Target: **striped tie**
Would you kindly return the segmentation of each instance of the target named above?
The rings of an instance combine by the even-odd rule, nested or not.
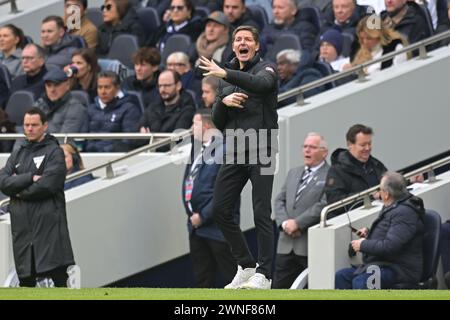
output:
[[[312,174],[312,170],[309,168],[307,168],[304,172],[302,177],[298,188],[296,194],[295,202],[297,202],[299,200],[301,193],[306,187]]]

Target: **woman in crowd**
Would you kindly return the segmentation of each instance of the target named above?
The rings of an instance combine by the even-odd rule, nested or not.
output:
[[[19,28],[12,24],[8,24],[0,27],[0,63],[4,64],[7,68],[10,74],[12,79],[13,79],[19,75],[24,74],[21,64],[22,49],[25,44],[25,39],[23,31]]]
[[[103,56],[107,55],[113,41],[118,35],[125,34],[129,34],[137,36],[139,46],[142,46],[144,42],[144,32],[138,18],[136,11],[128,0],[105,0],[104,5],[101,6],[103,14],[103,24],[98,27],[98,44],[96,48],[97,54]]]
[[[166,24],[162,24],[157,33],[151,37],[148,46],[157,46],[160,50],[162,52],[167,41],[173,34],[186,34],[191,38],[191,42],[195,43],[197,39],[203,30],[203,23],[200,17],[195,15],[195,8],[191,0],[172,0],[169,8],[164,15],[163,20]]]
[[[100,67],[98,66],[98,62],[95,53],[92,49],[88,49],[79,49],[73,53],[72,57],[72,61],[71,65],[66,66],[65,69],[66,72],[73,73],[72,78],[72,85],[71,90],[80,90],[85,91],[89,94],[90,102],[93,102],[95,97],[97,96],[97,75],[100,71]]]
[[[78,150],[72,143],[68,143],[60,145],[64,152],[67,172],[67,176],[78,171],[85,169],[82,159]],[[65,183],[64,190],[67,190],[77,186],[81,185],[95,179],[92,174],[89,174],[76,179]]]
[[[399,50],[408,45],[407,40],[399,33],[393,29],[385,26],[382,23],[378,26],[374,23],[373,16],[367,16],[360,21],[357,27],[357,34],[360,46],[351,64],[344,65],[344,69],[364,63],[378,58],[391,52]],[[411,55],[406,53],[397,55],[393,58],[384,62],[371,65],[365,69],[366,74],[371,74],[376,71],[385,69],[393,65],[399,64],[409,59]]]

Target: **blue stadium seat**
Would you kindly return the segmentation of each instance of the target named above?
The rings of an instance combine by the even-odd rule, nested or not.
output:
[[[195,14],[199,16],[200,18],[205,19],[209,16],[210,12],[209,8],[208,7],[200,6],[196,6],[195,9]]]
[[[246,7],[249,11],[254,20],[259,24],[260,30],[263,30],[265,26],[269,23],[267,14],[263,7],[259,5],[250,5]]]
[[[16,124],[16,126],[23,126],[23,119],[26,111],[31,108],[34,104],[35,100],[34,99],[34,95],[29,91],[23,90],[19,90],[21,91],[17,91],[11,95],[7,104],[5,110],[8,115],[10,120]]]
[[[282,34],[278,37],[273,45],[268,50],[265,56],[265,59],[270,60],[268,61],[276,62],[276,55],[281,51],[287,49],[301,50],[301,45],[298,36],[292,33],[286,33]]]
[[[140,23],[143,28],[146,38],[149,38],[157,31],[161,24],[161,22],[160,18],[156,9],[151,7],[144,7],[138,9],[137,12],[139,19]]]
[[[97,28],[101,25],[103,24],[103,17],[101,9],[97,7],[90,7],[92,8],[87,8],[86,12],[86,16]]]
[[[184,34],[175,34],[171,36],[170,36],[166,42],[164,48],[164,49],[161,55],[161,60],[163,64],[165,64],[168,56],[172,53],[174,52],[178,52],[180,51],[190,55],[191,41],[190,37],[188,35]]]
[[[134,65],[132,61],[132,54],[136,52],[139,47],[137,38],[135,35],[127,34],[123,34],[117,36],[113,41],[110,49],[108,55],[108,59],[114,60],[118,60],[124,65],[128,68],[133,69]]]

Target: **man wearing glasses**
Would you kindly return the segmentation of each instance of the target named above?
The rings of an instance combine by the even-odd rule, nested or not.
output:
[[[145,111],[139,122],[140,133],[161,132],[170,133],[177,129],[187,129],[191,127],[193,118],[195,111],[195,105],[191,95],[183,90],[180,76],[176,71],[170,70],[165,70],[160,75],[158,79],[158,86],[161,99],[151,104]]]
[[[39,98],[45,91],[44,81],[43,78],[47,71],[45,64],[45,51],[39,46],[35,44],[29,44],[24,47],[22,54],[22,67],[25,73],[24,75],[21,75],[15,78],[11,86],[11,94],[17,91],[22,90],[31,91],[34,95],[35,99]]]

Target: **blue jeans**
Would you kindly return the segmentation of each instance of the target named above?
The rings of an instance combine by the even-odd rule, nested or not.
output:
[[[368,289],[367,284],[368,278],[374,275],[374,274],[366,271],[356,274],[355,275],[356,267],[342,269],[336,272],[335,279],[335,289]],[[380,277],[381,289],[386,289],[391,287],[398,282],[396,279],[395,272],[391,268],[387,267],[380,267]]]

